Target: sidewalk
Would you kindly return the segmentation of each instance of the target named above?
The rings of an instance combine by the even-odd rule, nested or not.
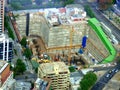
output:
[[[120,25],[119,27],[113,20],[110,20],[108,16],[103,13],[103,16],[107,18],[111,23],[119,29],[120,29]]]

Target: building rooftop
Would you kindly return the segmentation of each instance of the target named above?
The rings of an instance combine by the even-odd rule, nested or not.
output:
[[[15,85],[15,89],[13,90],[30,90],[31,88],[31,83],[27,82],[16,81]]]
[[[5,41],[3,40],[8,40],[12,41],[12,39],[10,38],[8,38],[8,36],[4,34],[0,34],[0,42]]]
[[[81,21],[81,19],[86,18],[86,12],[85,12],[83,7],[77,4],[75,5],[68,5],[64,8],[51,8],[41,9],[25,10],[13,11],[14,14],[24,14],[31,13],[29,14],[33,13],[36,14],[34,13],[39,14],[40,14],[44,15],[46,19],[51,25],[55,25],[64,24],[66,21],[67,24],[73,22],[74,20],[74,18],[78,20],[76,21]],[[71,18],[72,16],[72,20]],[[64,19],[64,23],[63,21]]]
[[[0,37],[0,41],[6,40],[4,39],[6,38],[4,34],[1,34]]]
[[[40,65],[40,68],[43,70],[41,71],[47,74],[51,74],[56,73],[56,74],[61,72],[65,72],[69,73],[68,67],[66,66],[64,62],[53,62],[49,63],[44,63]]]

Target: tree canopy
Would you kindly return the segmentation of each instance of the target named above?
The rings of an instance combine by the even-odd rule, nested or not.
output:
[[[65,0],[64,2],[64,6],[66,6],[68,4],[73,4],[74,2],[74,0]]]
[[[12,2],[11,5],[12,8],[16,10],[21,9],[22,6],[20,2]]]
[[[4,19],[4,25],[5,27],[8,31],[8,36],[14,40],[15,38],[13,31],[10,26],[9,24],[9,20],[8,16],[5,15],[4,17],[5,21]]]
[[[30,59],[32,55],[32,53],[30,49],[28,48],[26,48],[24,52],[24,54],[26,57],[26,58]]]
[[[89,72],[85,75],[84,76],[83,78],[80,82],[80,87],[82,87],[77,90],[89,90],[91,87],[92,86],[94,85],[97,79],[96,73],[95,75],[93,72]]]
[[[70,66],[69,69],[70,72],[75,72],[75,68],[72,66]]]
[[[22,60],[21,59],[17,59],[16,66],[15,65],[14,71],[15,75],[23,74],[23,73],[26,69],[26,67]]]
[[[19,10],[24,8],[24,6],[28,6],[32,4],[32,0],[11,0],[11,4],[10,2],[11,7],[15,10]]]
[[[24,36],[20,42],[21,45],[25,47],[26,47],[27,43],[27,38],[25,37]]]
[[[86,14],[92,18],[96,17],[95,16],[95,15],[91,9],[89,5],[85,5],[84,7],[86,12],[88,13]]]

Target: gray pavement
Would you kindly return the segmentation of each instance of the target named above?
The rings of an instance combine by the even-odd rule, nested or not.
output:
[[[19,75],[15,77],[16,80],[27,81],[35,81],[37,78],[37,74],[34,74],[26,71],[26,73],[25,71],[23,75]]]
[[[114,67],[114,68],[107,71],[96,83],[92,88],[91,90],[102,90],[104,87],[109,81],[120,69],[120,64],[119,64]]]

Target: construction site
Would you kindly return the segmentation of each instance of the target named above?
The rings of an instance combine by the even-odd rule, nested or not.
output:
[[[69,83],[70,85],[69,79],[70,73],[68,68],[65,64],[64,62],[55,62],[51,63],[41,64],[38,69],[38,77],[41,78],[49,78],[53,81],[52,82],[51,84],[54,90],[69,90]]]
[[[13,14],[18,16],[16,19],[16,24],[21,38],[25,36],[26,36],[29,42],[29,46],[31,49],[33,53],[33,57],[38,57],[38,59],[41,55],[46,54],[50,56],[52,60],[69,62],[77,60],[77,62],[76,63],[80,61],[80,64],[87,64],[106,63],[111,62],[116,56],[116,51],[110,42],[106,37],[106,36],[103,32],[100,24],[95,18],[91,19],[88,20],[86,13],[83,7],[79,5],[70,5],[63,8],[52,8],[36,10],[29,10],[13,11]]]

